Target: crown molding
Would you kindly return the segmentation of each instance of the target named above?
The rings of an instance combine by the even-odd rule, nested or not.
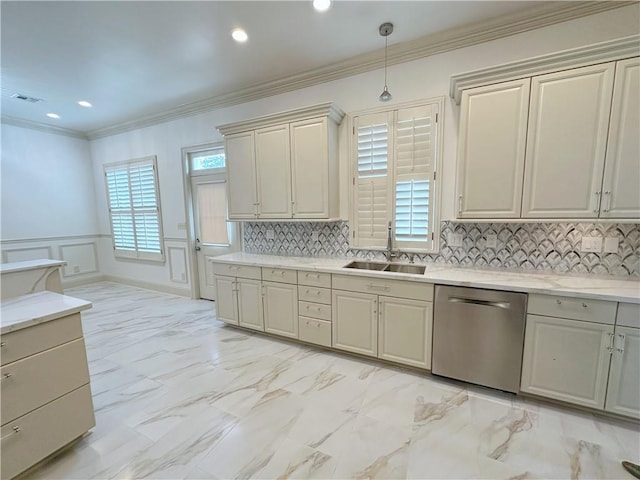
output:
[[[22,119],[10,116],[2,115],[0,118],[0,123],[35,130],[41,131],[54,134],[67,136],[85,140],[90,140],[86,133],[79,131],[62,127],[54,126],[38,122]]]
[[[471,46],[531,30],[614,9],[637,4],[633,1],[576,1],[545,4],[523,11],[427,35],[411,41],[389,46],[387,65],[394,65],[453,50]],[[384,66],[382,48],[374,51],[322,67],[306,71],[280,79],[253,85],[242,89],[188,103],[160,112],[110,126],[86,132],[88,138],[92,140],[191,116],[216,109],[244,103],[379,69]]]
[[[248,120],[221,125],[216,127],[222,135],[226,135],[260,128],[268,126],[315,118],[324,116],[339,124],[346,113],[334,104],[330,102],[277,113],[254,118]]]
[[[640,35],[634,35],[628,37],[567,50],[491,67],[451,76],[450,87],[450,96],[455,100],[456,104],[460,104],[462,91],[466,89],[539,75],[570,68],[575,68],[588,65],[613,61],[631,57],[640,56]]]

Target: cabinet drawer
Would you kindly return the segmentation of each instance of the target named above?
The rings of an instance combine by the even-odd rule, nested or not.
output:
[[[325,304],[315,303],[304,301],[299,301],[299,314],[309,317],[330,321],[331,319],[331,305]]]
[[[217,275],[222,275],[260,280],[261,278],[261,268],[253,266],[231,264],[225,263],[220,263],[212,262],[212,272]]]
[[[274,268],[262,267],[262,279],[266,281],[270,281],[293,284],[297,284],[297,271],[288,269]]]
[[[433,301],[433,284],[418,282],[395,280],[391,280],[384,278],[365,277],[341,275],[333,275],[332,284],[334,289],[364,293],[370,293],[388,296],[429,301]]]
[[[0,458],[2,474],[2,478],[11,478],[32,466],[54,452],[85,433],[95,425],[90,387],[86,385],[74,391],[3,426],[0,430],[0,434],[2,438],[2,454]]]
[[[300,316],[299,317],[299,339],[311,343],[328,347],[331,347],[331,323],[326,321]]]
[[[636,328],[640,328],[640,304],[620,303],[619,302],[618,307],[616,325]]]
[[[586,321],[605,324],[614,324],[616,315],[617,303],[607,301],[575,298],[549,295],[529,294],[528,301],[527,313],[548,316]]]
[[[0,336],[0,365],[6,365],[12,362],[82,337],[82,330],[80,313],[71,315],[37,325],[12,332]]]
[[[331,290],[326,288],[313,287],[307,286],[298,286],[298,296],[299,300],[324,304],[331,305]]]
[[[84,340],[80,338],[71,342],[20,360],[4,366],[0,369],[0,389],[2,400],[0,407],[2,425],[43,405],[81,386],[89,383],[89,375]]]
[[[331,274],[327,273],[310,272],[302,271],[298,271],[298,284],[301,285],[322,287],[327,288],[331,288]]]

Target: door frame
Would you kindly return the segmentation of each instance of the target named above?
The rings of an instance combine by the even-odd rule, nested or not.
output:
[[[181,148],[183,186],[187,239],[187,260],[190,267],[190,282],[191,286],[190,290],[192,299],[200,299],[199,270],[197,256],[195,253],[195,237],[196,239],[195,226],[194,209],[191,182],[191,167],[189,159],[190,154],[196,153],[223,146],[223,141],[211,142]],[[243,250],[243,227],[241,223],[238,227],[239,244],[240,250]]]

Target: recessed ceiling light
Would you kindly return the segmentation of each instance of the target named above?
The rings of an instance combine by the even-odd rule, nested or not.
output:
[[[232,36],[234,40],[241,43],[245,42],[248,40],[248,36],[246,32],[242,29],[241,28],[237,28],[232,31]]]
[[[90,102],[83,100],[81,100],[77,102],[80,106],[90,108],[88,107],[92,107],[92,104]]]
[[[320,12],[322,12],[326,11],[330,8],[331,4],[331,0],[313,0],[313,5],[316,10]]]
[[[53,119],[58,119],[61,117],[57,114],[53,113],[47,113],[46,116]]]

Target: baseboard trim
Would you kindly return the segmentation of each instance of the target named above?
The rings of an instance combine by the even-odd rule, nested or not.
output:
[[[150,282],[136,280],[124,277],[109,275],[100,275],[89,278],[76,280],[69,282],[65,282],[63,285],[64,288],[71,288],[104,281],[113,282],[145,289],[174,295],[183,297],[192,298],[191,290],[187,288],[181,288]]]

